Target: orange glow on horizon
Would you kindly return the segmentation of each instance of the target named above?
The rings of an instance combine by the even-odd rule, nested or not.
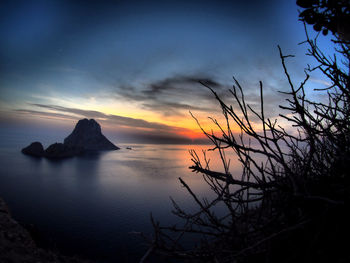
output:
[[[177,132],[177,134],[183,137],[188,138],[192,140],[199,139],[203,139],[207,137],[201,132],[196,131],[198,130],[185,130],[183,131]]]
[[[193,140],[204,139],[207,137],[200,128],[195,120],[188,114],[188,117],[180,116],[165,117],[156,113],[147,111],[135,110],[127,114],[123,115],[117,112],[104,112],[105,114],[116,115],[125,117],[130,118],[141,119],[150,123],[156,123],[164,125],[170,128],[163,131],[165,131],[181,137]],[[200,123],[201,127],[208,133],[211,134],[212,132],[218,136],[222,136],[222,132],[211,120],[206,117],[208,116],[204,113],[200,114],[196,114],[196,117]],[[148,132],[158,132],[153,128],[141,127],[119,126],[117,127],[112,124],[104,123],[111,129],[122,128],[127,129],[131,129]],[[225,131],[227,129],[226,125],[226,121],[219,115],[217,119]],[[236,125],[233,125],[230,127],[233,133],[239,133],[241,132],[240,128]]]

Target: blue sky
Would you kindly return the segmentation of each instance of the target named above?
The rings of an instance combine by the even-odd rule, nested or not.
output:
[[[232,76],[236,77],[242,84],[252,105],[256,104],[259,80],[264,81],[267,104],[270,116],[274,116],[279,109],[272,105],[282,103],[284,98],[275,91],[288,89],[282,70],[277,48],[278,43],[285,52],[297,55],[289,65],[292,74],[299,82],[303,76],[303,69],[309,61],[304,55],[306,47],[297,44],[305,39],[303,25],[298,20],[298,8],[294,1],[153,1],[15,1],[3,1],[0,8],[1,21],[0,28],[0,122],[3,127],[16,124],[45,126],[58,125],[71,129],[75,121],[83,117],[96,118],[102,126],[119,139],[150,138],[156,141],[157,137],[172,140],[188,136],[190,130],[195,130],[195,123],[188,113],[189,109],[201,118],[218,113],[218,108],[207,89],[198,84],[198,79],[212,85],[221,94],[225,94],[232,84]],[[311,82],[312,87],[323,85],[317,74]],[[328,42],[320,43],[327,49]]]

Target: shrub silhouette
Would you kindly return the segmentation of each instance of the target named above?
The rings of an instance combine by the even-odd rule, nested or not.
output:
[[[192,262],[350,262],[346,242],[348,227],[345,204],[349,198],[350,144],[350,116],[349,39],[335,27],[330,28],[334,38],[335,53],[333,57],[325,55],[317,46],[317,38],[311,39],[307,32],[305,22],[311,22],[303,11],[299,18],[304,22],[309,56],[313,57],[317,63],[315,67],[305,68],[305,78],[299,85],[295,85],[287,69],[286,60],[293,56],[283,54],[282,49],[278,47],[283,69],[290,88],[289,92],[284,92],[288,97],[285,105],[278,106],[286,113],[280,114],[280,118],[287,120],[292,129],[280,126],[279,122],[265,117],[264,106],[263,85],[260,81],[260,110],[256,111],[245,100],[243,89],[235,77],[233,88],[229,91],[234,101],[233,106],[225,103],[212,88],[203,83],[211,92],[221,107],[225,122],[224,126],[213,118],[213,122],[221,132],[219,135],[202,129],[213,145],[213,150],[220,154],[224,172],[213,171],[205,154],[201,157],[194,151],[190,151],[193,163],[192,171],[202,174],[205,181],[215,193],[215,200],[200,199],[180,177],[180,182],[188,191],[198,206],[198,211],[185,212],[173,199],[174,214],[185,220],[183,226],[162,226],[152,218],[154,233],[150,249],[170,256],[186,259]],[[306,95],[306,88],[309,78],[309,74],[316,70],[321,71],[331,84],[323,90],[313,90],[326,95],[327,101],[315,101]],[[228,149],[234,151],[243,168],[240,179],[232,177],[225,153]],[[182,247],[182,237],[190,233],[201,236],[201,242],[190,248]],[[214,212],[216,206],[223,204],[227,213],[220,217]],[[319,1],[299,1],[302,7],[315,7]],[[242,132],[238,136],[230,128],[237,124]],[[260,120],[260,129],[250,120],[254,117]],[[350,9],[348,2],[343,1],[345,11]],[[345,17],[349,19],[349,11]],[[146,259],[148,252],[142,260]]]

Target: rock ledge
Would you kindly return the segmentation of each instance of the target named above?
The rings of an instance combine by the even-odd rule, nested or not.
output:
[[[16,221],[12,217],[4,201],[0,197],[0,262],[18,263],[23,262],[34,262],[61,263],[86,263],[91,262],[77,257],[70,257],[38,247],[28,231]]]

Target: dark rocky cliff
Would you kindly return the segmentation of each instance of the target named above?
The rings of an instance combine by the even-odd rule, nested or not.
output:
[[[83,119],[78,121],[73,131],[68,137],[64,139],[64,145],[71,147],[82,148],[85,150],[116,150],[120,148],[116,146],[111,142],[102,134],[100,125],[93,119],[87,120],[89,119]]]

